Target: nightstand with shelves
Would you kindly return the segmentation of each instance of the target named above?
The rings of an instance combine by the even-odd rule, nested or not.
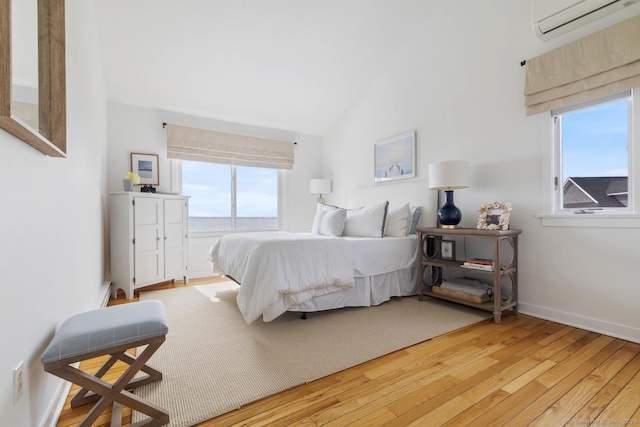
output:
[[[495,323],[500,323],[502,312],[510,310],[517,315],[518,305],[518,273],[517,269],[518,253],[518,237],[521,231],[516,229],[504,230],[486,230],[466,228],[459,228],[451,229],[432,227],[418,227],[416,231],[419,237],[419,297],[421,301],[426,296],[446,300],[493,312]],[[447,240],[457,238],[469,238],[487,240],[491,242],[493,251],[494,271],[473,270],[461,267],[465,260],[449,260],[441,258],[440,250],[443,239]],[[485,282],[490,281],[493,286],[493,292],[491,297],[481,297],[439,288],[444,279],[444,270],[456,271],[471,275],[476,275]],[[505,278],[511,282],[511,291],[509,296],[502,296],[502,286]],[[511,249],[511,260],[503,260],[503,245],[509,245]],[[424,279],[427,272],[428,278]]]

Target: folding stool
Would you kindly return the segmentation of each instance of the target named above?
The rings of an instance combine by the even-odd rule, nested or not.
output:
[[[71,408],[92,402],[97,402],[79,425],[90,426],[109,405],[113,404],[112,425],[121,425],[122,406],[126,406],[150,416],[133,426],[160,426],[169,422],[169,413],[163,409],[132,394],[129,390],[162,379],[162,373],[146,365],[147,361],[162,344],[168,331],[168,325],[163,305],[160,301],[150,300],[134,303],[124,304],[81,313],[68,318],[60,327],[41,358],[45,371],[78,385],[82,388],[71,400]],[[109,354],[110,358],[93,376],[71,365],[77,362]],[[103,380],[103,375],[119,360],[130,365],[113,385]],[[147,347],[136,357],[127,354],[125,350],[145,346]],[[133,379],[140,370],[148,375]]]

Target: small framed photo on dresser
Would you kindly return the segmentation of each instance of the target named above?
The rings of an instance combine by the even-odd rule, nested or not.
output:
[[[455,260],[455,241],[443,240],[442,239],[441,246],[441,259],[446,260]]]
[[[159,177],[158,154],[131,153],[131,171],[139,176],[140,178],[139,184],[159,185]]]

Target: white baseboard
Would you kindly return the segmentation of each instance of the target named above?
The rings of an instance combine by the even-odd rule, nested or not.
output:
[[[106,307],[108,303],[109,299],[111,295],[111,281],[105,281],[100,288],[90,308],[88,309],[96,309]]]
[[[62,412],[72,385],[71,382],[60,379],[58,388],[54,396],[54,398],[46,412],[46,416],[39,425],[39,427],[56,427],[60,416]]]
[[[637,343],[640,343],[640,329],[635,327],[613,323],[594,318],[590,318],[574,314],[529,304],[520,303],[518,307],[519,312],[536,317],[552,321],[606,335]]]

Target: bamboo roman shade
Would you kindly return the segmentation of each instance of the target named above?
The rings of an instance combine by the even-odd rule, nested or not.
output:
[[[185,160],[190,160],[206,162],[281,169],[293,169],[294,159],[294,143],[253,137],[167,124],[167,154],[169,158]]]
[[[593,100],[640,86],[640,15],[526,61],[525,102],[527,116]]]

